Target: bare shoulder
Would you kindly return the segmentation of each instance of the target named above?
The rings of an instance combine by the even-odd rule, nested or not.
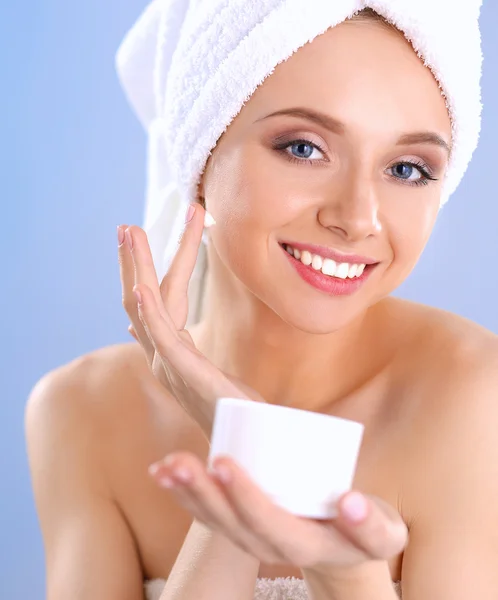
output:
[[[440,309],[405,301],[396,301],[392,306],[393,314],[397,320],[413,323],[408,343],[399,354],[401,367],[398,374],[407,382],[411,395],[418,397],[421,414],[429,417],[432,421],[439,415],[445,422],[449,422],[448,408],[453,407],[451,413],[458,417],[457,406],[461,404],[461,409],[476,410],[491,402],[483,391],[487,388],[493,390],[496,385],[498,377],[498,335],[478,324],[461,316]],[[498,411],[498,405],[486,407]]]
[[[498,415],[498,404],[496,400],[498,393],[498,335],[465,318],[444,311],[434,310],[430,312],[429,324],[432,333],[427,342],[427,370],[430,375],[427,381],[427,391],[431,399],[428,403],[429,414],[433,423],[433,435],[441,440],[445,436],[449,447],[458,442],[458,436],[467,435],[471,427],[474,433],[480,431],[484,435],[488,423],[493,422]]]
[[[441,470],[450,471],[455,482],[463,450],[468,451],[470,443],[476,452],[480,440],[491,437],[490,425],[496,422],[498,412],[498,335],[463,317],[438,309],[409,302],[402,301],[392,305],[393,309],[403,319],[411,319],[414,324],[412,340],[407,349],[403,351],[399,378],[405,382],[398,388],[404,390],[407,408],[406,431],[410,433],[405,436],[404,443],[409,459],[405,489],[410,491],[406,498],[412,498],[413,505],[408,511],[411,515],[418,514],[430,497],[429,490],[435,489],[434,481],[441,478]],[[479,460],[472,465],[479,469]]]
[[[30,402],[40,402],[42,398],[53,398],[52,394],[46,394],[47,389],[58,390],[65,388],[77,393],[77,399],[84,398],[85,411],[104,411],[113,404],[114,400],[125,392],[130,391],[130,386],[134,387],[140,383],[147,374],[148,367],[140,349],[137,344],[122,344],[99,349],[79,357],[51,371],[43,376],[36,385],[30,398]],[[126,392],[124,397],[133,395]],[[74,401],[70,406],[75,406]]]
[[[47,570],[47,596],[54,599],[70,597],[87,598],[119,598],[134,600],[143,597],[143,567],[136,544],[135,533],[124,518],[113,486],[117,471],[112,459],[125,431],[130,431],[129,420],[141,412],[137,407],[143,402],[137,395],[139,376],[142,367],[128,348],[115,347],[96,352],[76,360],[45,375],[32,390],[26,409],[26,433],[29,461],[35,501],[44,542]]]
[[[103,443],[103,435],[109,428],[105,418],[115,409],[118,398],[127,396],[125,392],[129,387],[132,360],[128,348],[112,347],[96,351],[76,359],[45,374],[36,384],[32,390],[27,403],[25,417],[28,448],[43,439],[73,440],[73,447],[79,439],[86,441],[93,452],[99,452]]]
[[[151,373],[139,344],[132,343],[103,348],[83,356],[46,374],[35,386],[28,401],[26,412],[27,443],[40,432],[51,432],[74,440],[80,439],[91,448],[101,476],[107,478],[107,484],[119,496],[124,479],[133,478],[139,472],[146,476],[148,465],[177,449],[204,452],[203,438],[197,426]]]
[[[446,311],[429,307],[422,307],[422,317],[424,325],[420,339],[420,364],[424,366],[426,391],[432,399],[428,404],[431,409],[431,417],[439,415],[449,429],[456,418],[466,420],[472,413],[493,411],[498,413],[498,405],[494,399],[497,393],[498,377],[498,337],[495,333],[468,319]]]
[[[52,506],[56,506],[50,489],[68,490],[69,496],[63,502],[75,512],[77,503],[82,515],[91,512],[95,498],[104,498],[115,507],[124,527],[133,540],[132,545],[138,553],[145,577],[168,573],[191,523],[190,515],[184,512],[169,494],[157,488],[148,475],[148,466],[173,451],[186,450],[205,458],[209,447],[199,428],[151,373],[139,345],[133,343],[104,348],[81,357],[45,375],[35,386],[28,401],[26,412],[26,434],[34,488],[38,507],[43,513],[41,520],[53,530]],[[52,486],[45,482],[59,480]]]
[[[483,361],[489,363],[489,359],[497,354],[498,337],[495,333],[464,317],[438,308],[398,299],[389,299],[386,309],[397,327],[400,323],[411,323],[409,342],[404,349],[412,360],[413,372],[420,374],[419,367],[423,367],[425,374],[438,378],[450,376],[453,381],[458,375],[472,377],[472,373],[477,374],[484,366]],[[403,359],[408,357],[403,353]]]
[[[166,429],[195,429],[195,425],[162,386],[152,376],[139,344],[132,343],[106,347],[80,357],[46,374],[33,389],[27,404],[27,418],[38,416],[47,419],[55,418],[60,422],[69,419],[101,434],[102,446],[110,446],[124,436],[132,444],[134,438],[140,438],[142,433],[150,438],[157,431],[162,437]]]
[[[480,584],[484,595],[496,586],[494,580],[497,544],[497,515],[493,500],[498,496],[498,448],[495,431],[498,414],[498,339],[495,334],[464,318],[444,311],[427,307],[404,305],[405,315],[416,320],[418,334],[410,351],[414,363],[407,368],[408,416],[401,444],[405,450],[399,486],[403,514],[408,516],[409,542],[404,552],[402,566],[403,592],[438,597],[467,597]],[[453,574],[462,571],[455,580]]]

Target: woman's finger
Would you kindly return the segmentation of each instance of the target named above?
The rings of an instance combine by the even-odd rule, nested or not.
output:
[[[138,342],[140,343],[140,341],[136,332],[133,326],[134,325],[129,325],[128,330],[128,331],[133,338]]]
[[[125,233],[128,245],[129,245],[133,262],[134,272],[134,285],[144,284],[151,290],[158,305],[159,311],[162,315],[164,312],[162,305],[158,280],[147,236],[144,230],[137,226],[130,226]]]
[[[176,498],[176,499],[195,519],[208,526],[210,518],[206,510],[199,506],[197,502],[191,497],[188,487],[181,477],[173,474],[163,467],[159,467],[158,462],[149,469],[149,473],[160,487],[169,490]]]
[[[142,325],[139,317],[136,297],[133,292],[133,288],[135,284],[135,274],[134,265],[129,246],[126,240],[126,235],[127,225],[121,225],[118,229],[118,256],[120,268],[120,275],[122,286],[122,304],[131,322],[131,325],[135,332],[137,341],[141,344],[146,354],[147,359],[150,365],[153,357],[154,347]]]
[[[337,525],[357,547],[361,548],[370,559],[380,559],[387,560],[402,551],[408,541],[408,529],[398,512],[384,501],[379,498],[355,491],[345,494],[339,501],[340,518],[338,520]],[[348,517],[348,501],[358,510],[358,505],[364,506],[365,515],[360,521],[355,521]]]
[[[255,485],[243,471],[230,458],[219,458],[214,461],[215,471],[218,475],[223,485],[224,491],[234,512],[246,528],[257,536],[271,552],[277,562],[284,564],[304,565],[313,562],[314,556],[309,555],[308,547],[316,552],[317,531],[304,520],[300,519],[276,505],[262,490]]]
[[[218,469],[223,469],[227,479],[224,485],[224,491],[233,509],[247,528],[257,533],[271,547],[283,557],[283,562],[298,565],[303,568],[313,565],[327,557],[331,562],[336,556],[348,562],[358,560],[359,552],[349,540],[333,527],[327,528],[317,521],[297,517],[273,503],[252,481],[241,467],[228,458],[222,457],[217,459]]]
[[[172,320],[177,330],[184,330],[188,314],[188,287],[196,262],[203,234],[205,210],[198,203],[189,205],[186,216],[185,228],[176,253],[167,272],[160,285],[160,292],[164,305]]]
[[[181,341],[172,321],[167,313],[163,315],[160,310],[160,306],[151,289],[146,284],[136,284],[133,289],[138,308],[138,312],[141,324],[149,337],[155,349],[163,359],[168,360],[169,356],[174,354]]]
[[[208,475],[204,466],[198,458],[186,453],[177,453],[168,457],[163,461],[153,466],[152,473],[159,484],[171,489],[178,494],[180,500],[190,512],[205,523],[210,529],[218,531],[227,537],[244,550],[258,557],[269,556],[267,548],[252,533],[243,527],[231,508],[222,490],[216,480]]]
[[[200,396],[210,398],[214,401],[219,397],[234,394],[229,397],[248,398],[226,377],[199,352],[183,339],[182,332],[178,332],[167,312],[162,316],[159,311],[152,293],[145,285],[138,285],[134,288],[139,295],[141,302],[139,308],[140,317],[153,343],[156,350],[167,365],[175,370],[182,379]]]
[[[197,402],[189,404],[183,402],[183,395],[179,398],[184,408],[199,425],[203,431],[210,435],[212,425],[215,399],[224,395],[217,396],[212,394],[213,383],[209,379],[219,379],[223,375],[211,365],[211,369],[209,370],[210,363],[195,350],[185,344],[167,314],[164,319],[160,314],[156,303],[151,291],[144,284],[135,288],[136,292],[140,298],[139,313],[144,328],[152,341],[156,352],[160,358],[168,378],[173,384],[178,376],[192,389],[209,401]],[[172,379],[173,371],[176,378]],[[209,372],[206,376],[206,367]]]

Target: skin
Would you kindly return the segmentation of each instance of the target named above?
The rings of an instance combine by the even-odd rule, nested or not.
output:
[[[218,223],[210,230],[208,287],[204,317],[188,334],[182,331],[185,286],[200,227],[200,207],[183,237],[183,255],[160,291],[150,274],[145,234],[133,226],[120,250],[125,307],[141,343],[100,349],[46,375],[32,391],[26,414],[27,441],[36,502],[46,549],[49,600],[142,599],[144,578],[168,577],[196,513],[179,488],[162,488],[148,474],[149,465],[168,455],[196,473],[196,482],[202,482],[214,387],[231,385],[248,397],[349,418],[366,424],[353,488],[392,507],[410,532],[406,548],[391,551],[385,562],[392,581],[402,579],[404,600],[490,598],[497,585],[498,517],[492,505],[498,494],[498,446],[495,442],[498,347],[495,335],[453,314],[387,297],[411,272],[428,240],[436,219],[448,153],[440,144],[398,142],[403,135],[431,131],[450,146],[450,121],[436,82],[401,35],[374,22],[349,22],[328,31],[281,64],[250,99],[219,142],[206,168],[198,193]],[[308,286],[289,268],[278,242],[282,240],[307,242],[373,257],[380,263],[364,286],[352,297],[330,297]],[[181,406],[161,371],[162,359],[155,357],[141,327],[157,316],[170,317],[170,329],[155,320],[153,340],[176,334],[186,352],[162,357],[176,374],[193,367],[194,347],[208,362],[201,374],[212,383]],[[318,164],[296,164],[271,147],[277,137],[290,141],[304,138],[323,147],[311,156]],[[413,160],[430,165],[435,181],[415,187],[393,175],[392,165]],[[344,126],[334,133],[307,118],[292,116],[265,117],[271,113],[296,106],[328,114]],[[264,559],[254,573],[268,577],[303,575],[295,555],[288,565]],[[132,288],[137,289],[156,302],[156,313],[140,314]]]

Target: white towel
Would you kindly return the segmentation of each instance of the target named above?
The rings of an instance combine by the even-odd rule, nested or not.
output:
[[[124,39],[117,53],[116,63],[119,76],[128,98],[148,133],[148,177],[145,222],[158,275],[162,278],[175,251],[184,226],[184,216],[188,203],[195,200],[197,186],[210,153],[219,138],[261,82],[270,75],[277,64],[286,60],[303,45],[366,7],[372,8],[402,31],[437,79],[446,100],[453,127],[453,151],[441,201],[442,206],[459,185],[478,142],[481,120],[481,94],[480,85],[482,61],[481,42],[478,22],[482,0],[292,0],[153,0]],[[194,274],[192,296],[197,306],[205,265],[201,264]]]
[[[306,586],[303,580],[292,577],[287,578],[267,579],[257,579],[253,600],[309,600]],[[166,581],[158,579],[147,582],[145,586],[146,600],[159,600],[164,588]],[[393,582],[393,587],[400,599],[402,598],[401,581]]]

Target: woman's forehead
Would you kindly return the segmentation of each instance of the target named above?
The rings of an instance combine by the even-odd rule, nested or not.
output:
[[[407,129],[428,128],[451,132],[451,126],[446,104],[434,77],[401,33],[374,22],[353,22],[342,24],[328,31],[297,51],[286,61],[280,64],[255,92],[244,108],[243,121],[259,119],[275,111],[295,106],[307,106],[332,116],[346,123],[361,123],[370,119],[380,120],[384,127]]]

